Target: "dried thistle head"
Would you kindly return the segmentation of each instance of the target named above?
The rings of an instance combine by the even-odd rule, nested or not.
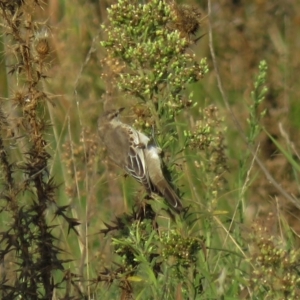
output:
[[[49,54],[50,50],[49,44],[48,42],[49,34],[47,30],[44,29],[39,32],[36,33],[35,38],[35,49],[37,53],[40,58],[44,58]]]
[[[24,98],[25,100],[27,97],[28,92],[25,88],[25,87],[21,88],[17,89],[19,90],[15,90],[12,94],[14,95],[11,98],[11,99],[17,107],[18,106],[22,106],[24,102]]]
[[[200,9],[194,6],[183,4],[185,5],[178,5],[177,3],[173,2],[171,6],[174,17],[174,20],[171,26],[173,28],[178,30],[182,35],[188,39],[190,39],[190,35],[195,35],[198,30],[200,27],[200,18],[201,16]]]
[[[39,40],[38,41],[35,47],[35,48],[37,52],[40,57],[45,57],[48,53],[49,55],[49,48],[50,50],[48,42],[46,39],[41,39]]]

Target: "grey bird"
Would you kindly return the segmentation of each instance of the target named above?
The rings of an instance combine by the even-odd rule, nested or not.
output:
[[[148,194],[155,193],[165,198],[169,205],[178,213],[182,211],[183,207],[180,199],[163,175],[161,164],[160,154],[161,150],[147,136],[131,127],[130,125],[123,123],[119,120],[119,114],[124,108],[118,109],[105,112],[99,119],[98,126],[100,138],[107,150],[109,158],[117,165],[123,169],[143,185]]]

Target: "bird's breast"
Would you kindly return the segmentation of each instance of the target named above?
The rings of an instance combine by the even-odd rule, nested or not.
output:
[[[159,154],[158,148],[155,146],[151,145],[147,147],[147,153],[149,158],[156,159],[160,159]]]

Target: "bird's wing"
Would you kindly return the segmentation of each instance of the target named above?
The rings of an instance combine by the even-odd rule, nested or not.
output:
[[[140,134],[137,131],[130,127],[129,129],[130,139],[130,143],[127,161],[125,168],[128,173],[137,180],[142,183],[149,193],[151,192],[151,182],[149,178],[148,170],[145,159],[144,150],[147,146],[144,142],[148,142],[148,138],[144,136],[145,140],[141,140]]]

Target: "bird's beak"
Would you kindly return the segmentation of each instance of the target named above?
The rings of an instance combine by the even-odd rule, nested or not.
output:
[[[122,107],[118,109],[119,113],[121,113],[125,108],[126,107]]]

